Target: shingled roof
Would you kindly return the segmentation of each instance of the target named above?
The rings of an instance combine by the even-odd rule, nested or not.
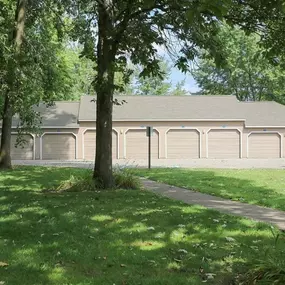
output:
[[[163,121],[167,120],[172,121],[179,120],[187,120],[230,119],[242,119],[238,114],[233,114],[232,110],[236,104],[238,102],[234,96],[117,96],[116,99],[120,102],[125,101],[124,105],[118,106],[114,105],[113,121]],[[96,117],[94,97],[90,96],[85,96],[81,98],[79,114],[79,121],[95,121]]]
[[[245,126],[262,127],[285,127],[285,106],[274,102],[241,102],[237,100],[235,96],[212,96],[193,95],[189,96],[117,96],[118,102],[127,101],[121,106],[114,105],[113,121],[185,121],[189,120],[202,121],[220,120],[227,121],[245,121]],[[78,121],[96,121],[96,108],[95,97],[89,96],[84,96],[81,98]]]
[[[39,106],[33,107],[35,111],[40,113],[42,118],[42,123],[41,127],[53,127],[78,128],[79,126],[78,122],[79,102],[67,102],[61,101],[59,102],[55,102],[54,105],[48,107],[44,104],[40,104]],[[18,116],[13,117],[13,127],[17,127],[19,122]],[[2,123],[0,122],[0,128]]]
[[[285,127],[285,106],[280,104],[273,101],[262,101],[258,102],[238,102],[238,106],[237,110],[245,120],[245,125],[248,127],[254,127],[258,126],[263,127]]]
[[[55,104],[47,108],[45,104],[41,104],[37,107],[35,107],[35,110],[41,113],[42,117],[42,127],[59,127],[78,128],[79,126],[78,122],[79,102],[64,102],[60,101],[62,102],[55,102]]]
[[[120,102],[126,102],[120,106],[114,104],[113,121],[210,121],[214,120],[229,121],[244,121],[246,127],[285,127],[285,106],[277,103],[264,101],[260,102],[239,102],[235,96],[214,96],[192,95],[190,96],[120,96],[114,97]],[[80,102],[55,102],[54,106],[46,107],[43,103],[34,109],[40,112],[43,118],[42,123],[42,127],[57,127],[78,128],[81,121],[96,121],[96,98],[93,96],[82,96]],[[15,127],[18,120],[14,120]]]

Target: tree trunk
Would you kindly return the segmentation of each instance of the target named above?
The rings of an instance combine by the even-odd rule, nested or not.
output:
[[[97,72],[96,85],[95,89],[97,94],[96,105],[97,109],[96,114],[96,150],[94,174],[94,178],[98,178],[102,183],[103,188],[112,188],[114,183],[112,169],[112,120],[113,104],[114,82],[114,75],[115,53],[113,44],[111,39],[112,23],[109,12],[110,0],[102,0],[99,5],[98,34],[97,57]]]
[[[13,96],[18,92],[15,88],[17,78],[15,70],[16,70],[24,35],[25,18],[26,10],[26,6],[27,0],[18,0],[15,15],[15,19],[16,25],[13,31],[12,39],[11,41],[14,48],[15,55],[8,63],[7,83],[8,87],[8,91],[6,92],[3,112],[2,133],[1,137],[0,158],[0,169],[11,169],[11,155],[10,151],[11,147],[11,134],[12,126],[13,108],[13,104],[11,98]]]
[[[11,144],[11,140],[12,120],[12,111],[9,100],[9,95],[7,91],[5,98],[5,100],[3,114],[2,133],[1,138],[0,159],[0,169],[10,169],[12,168],[10,152]]]
[[[96,131],[96,153],[95,162],[94,177],[99,178],[102,182],[104,188],[113,188],[112,162],[112,118],[113,98],[113,94],[111,90],[104,91],[99,89],[97,92],[97,108]]]

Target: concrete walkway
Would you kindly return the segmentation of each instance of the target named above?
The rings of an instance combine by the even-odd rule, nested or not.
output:
[[[212,168],[235,169],[253,169],[251,168],[260,169],[285,169],[285,158],[281,159],[152,159],[152,167],[172,167],[195,168]],[[14,164],[21,165],[44,165],[55,166],[78,167],[93,168],[94,161],[84,161],[80,160],[74,161],[61,161],[51,160],[47,161],[43,160],[24,160],[20,161],[13,161]],[[125,167],[147,167],[148,165],[147,160],[118,159],[120,160],[113,160],[114,167],[122,166]]]
[[[142,178],[142,182],[145,188],[150,191],[154,193],[159,194],[166,197],[177,200],[182,201],[188,204],[194,204],[217,210],[223,213],[235,215],[244,217],[263,222],[270,223],[276,226],[280,229],[285,231],[285,212],[263,207],[237,202],[193,191],[149,180]]]

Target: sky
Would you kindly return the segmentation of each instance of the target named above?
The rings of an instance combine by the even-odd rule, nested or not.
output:
[[[172,67],[171,72],[170,79],[173,87],[175,86],[177,82],[179,82],[185,79],[185,84],[184,88],[191,93],[194,93],[200,90],[196,83],[194,79],[191,75],[190,73],[185,74],[175,67]],[[159,55],[171,63],[172,61],[167,51],[166,51],[165,47],[158,45],[155,44],[154,46],[157,50]]]
[[[173,87],[174,85],[175,87],[176,83],[185,79],[185,84],[184,88],[191,93],[194,93],[200,90],[195,81],[193,77],[189,73],[185,74],[178,70],[177,68],[173,67],[171,71],[171,76],[170,76]]]

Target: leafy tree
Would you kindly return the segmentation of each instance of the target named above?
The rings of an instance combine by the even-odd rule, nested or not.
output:
[[[96,62],[97,74],[95,82],[97,112],[96,131],[96,152],[94,176],[102,180],[104,187],[112,187],[113,183],[112,174],[112,125],[113,95],[116,88],[114,83],[115,73],[119,70],[125,73],[128,58],[135,64],[143,66],[141,76],[151,75],[156,76],[161,74],[158,54],[155,45],[166,46],[166,50],[172,50],[176,57],[176,66],[186,72],[188,68],[188,60],[193,60],[199,48],[206,48],[218,61],[219,57],[219,45],[212,39],[218,31],[219,22],[225,19],[232,24],[239,24],[250,31],[254,31],[261,25],[268,25],[275,22],[271,21],[272,15],[284,24],[284,17],[282,7],[282,1],[273,1],[249,0],[241,1],[217,0],[193,1],[183,0],[179,1],[167,0],[99,0],[95,1],[79,0],[74,9],[75,26],[74,35],[84,46],[84,54]],[[264,34],[269,34],[270,30],[263,30]],[[283,27],[278,22],[277,28]]]
[[[61,62],[58,53],[62,45],[60,41],[63,23],[60,22],[59,14],[63,12],[57,2],[51,0],[43,1],[18,0],[17,2],[9,0],[0,0],[0,27],[2,40],[0,46],[0,71],[1,81],[0,90],[3,95],[1,100],[3,107],[1,117],[3,118],[0,154],[0,168],[11,168],[10,146],[11,140],[12,116],[18,114],[20,121],[19,129],[21,133],[35,126],[39,121],[39,117],[37,113],[33,112],[33,106],[41,101],[51,102],[64,94],[68,94],[68,89],[62,82],[61,77],[57,75],[62,73],[61,66]]]
[[[259,45],[260,37],[256,34],[246,35],[245,32],[238,28],[232,28],[228,26],[223,26],[215,39],[221,43],[221,53],[224,59],[223,65],[217,66],[213,58],[210,57],[206,50],[201,52],[197,67],[193,72],[193,76],[204,94],[234,94],[240,101],[247,100],[255,101],[264,100],[275,100],[280,101],[284,93],[285,83],[285,73],[281,66],[273,65],[268,58],[264,57],[265,48]]]
[[[185,78],[184,80],[177,82],[174,89],[172,91],[171,89],[170,95],[175,96],[191,95],[190,94],[190,92],[186,90],[184,86],[185,86]]]
[[[139,75],[143,72],[144,67],[142,66],[136,66],[134,72],[134,78],[133,82],[134,94],[137,95],[165,95],[169,94],[171,87],[171,83],[169,82],[170,72],[170,67],[168,63],[166,61],[160,60],[159,65],[160,70],[161,72],[159,75],[153,76],[144,77]]]
[[[59,52],[58,57],[59,65],[57,77],[61,85],[69,90],[69,93],[63,92],[63,94],[56,93],[59,98],[63,98],[67,100],[79,100],[82,95],[94,95],[94,90],[92,82],[94,79],[94,64],[91,60],[81,56],[81,47],[76,44],[69,43],[65,44]]]
[[[139,66],[129,67],[134,70],[131,79],[130,83],[126,87],[131,89],[132,95],[158,95],[156,96],[165,95],[185,95],[189,93],[183,88],[185,84],[185,80],[179,81],[173,88],[170,77],[171,73],[171,66],[167,60],[160,58],[159,61],[160,74],[153,76],[140,76],[143,71],[143,66]],[[129,93],[131,91],[126,91]]]
[[[10,151],[11,137],[11,131],[12,119],[13,111],[11,107],[11,97],[8,93],[17,92],[17,87],[15,83],[19,82],[20,79],[17,73],[15,62],[19,61],[21,48],[23,41],[25,23],[26,19],[25,15],[27,2],[26,0],[19,0],[15,9],[15,19],[16,25],[14,28],[12,35],[12,39],[9,39],[9,33],[7,36],[6,41],[10,41],[12,43],[10,45],[2,47],[2,51],[3,55],[7,55],[4,52],[4,48],[11,49],[13,54],[6,58],[7,64],[7,68],[2,76],[1,85],[1,91],[5,92],[4,102],[2,103],[4,106],[3,115],[2,134],[1,138],[0,161],[0,167],[9,168],[11,167]],[[3,14],[1,19],[3,22]]]

